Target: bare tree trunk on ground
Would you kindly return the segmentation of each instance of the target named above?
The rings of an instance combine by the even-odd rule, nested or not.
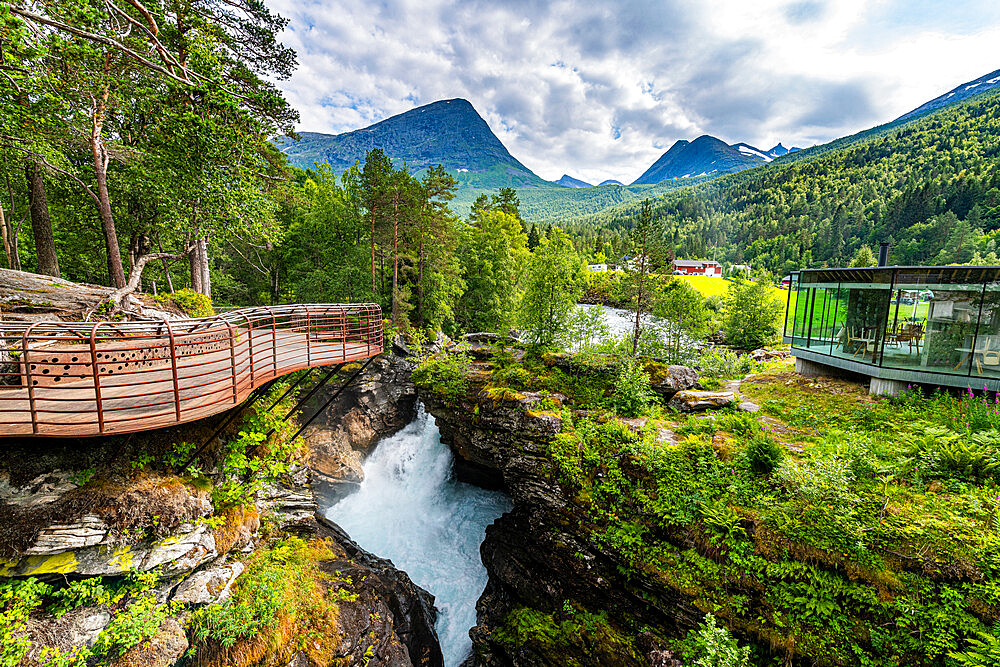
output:
[[[41,169],[37,163],[28,160],[25,165],[26,176],[28,185],[30,215],[36,250],[38,273],[58,277],[60,273],[47,201],[44,181]]]
[[[135,292],[141,282],[142,272],[146,264],[150,261],[158,259],[164,260],[171,259],[181,259],[193,252],[194,248],[189,246],[183,253],[156,253],[144,255],[137,259],[132,269],[128,280],[125,285],[111,292],[101,303],[110,303],[112,307],[111,313],[121,309],[122,301],[129,295]],[[97,305],[86,314],[84,319],[88,320],[101,304]]]

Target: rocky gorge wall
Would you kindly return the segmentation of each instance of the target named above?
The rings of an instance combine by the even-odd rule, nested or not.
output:
[[[178,443],[201,443],[213,432],[217,419],[131,436],[70,440],[4,439],[0,446],[0,665],[78,664],[151,665],[209,664],[380,665],[441,665],[432,596],[412,583],[406,574],[356,546],[344,532],[318,514],[314,482],[322,498],[356,482],[362,456],[379,439],[411,421],[417,395],[408,381],[409,361],[388,354],[374,362],[367,373],[346,390],[310,434],[311,448],[290,452],[286,460],[266,462],[274,474],[258,486],[248,483],[248,469],[233,467],[233,448],[261,417],[249,409],[195,463],[196,474],[178,469]],[[315,594],[329,610],[328,627],[336,629],[303,650],[294,647],[303,628],[272,629],[262,625],[227,649],[196,633],[193,619],[214,604],[251,604],[248,614],[273,612],[255,607],[254,593],[240,595],[241,581],[260,582],[257,569],[315,543]],[[237,481],[254,491],[247,501],[222,503],[220,489],[231,489]],[[282,623],[312,623],[306,604],[294,619],[279,614]]]
[[[513,498],[514,508],[489,527],[481,551],[490,579],[478,606],[478,625],[472,631],[474,650],[469,666],[534,665],[673,665],[657,633],[675,635],[697,625],[704,615],[676,592],[649,584],[644,579],[627,577],[614,555],[590,541],[581,523],[586,514],[580,504],[586,500],[570,496],[559,482],[547,446],[563,424],[557,411],[545,411],[542,396],[529,392],[496,401],[472,390],[470,400],[449,403],[427,391],[420,396],[438,424],[444,442],[474,471],[472,482],[488,474],[498,479]],[[509,630],[518,623],[547,624],[554,641],[538,642],[536,633],[520,635]],[[639,626],[654,629],[641,635],[638,642],[624,641],[624,635]],[[567,642],[553,635],[574,635],[583,641]],[[554,615],[572,620],[553,621]]]

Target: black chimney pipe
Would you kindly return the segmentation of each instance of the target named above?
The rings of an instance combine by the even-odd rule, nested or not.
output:
[[[881,242],[880,244],[878,258],[878,267],[888,266],[890,244],[887,242]]]

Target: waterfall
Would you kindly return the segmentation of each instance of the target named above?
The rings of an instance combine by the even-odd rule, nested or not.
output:
[[[458,482],[452,474],[453,454],[441,441],[434,419],[419,405],[415,420],[398,433],[381,441],[363,465],[364,479],[359,489],[330,508],[326,515],[341,526],[360,546],[378,556],[389,559],[416,583],[433,594],[439,614],[436,626],[446,666],[458,666],[468,655],[472,646],[467,632],[476,622],[475,605],[487,582],[487,575],[479,550],[487,526],[512,506],[505,494]]]

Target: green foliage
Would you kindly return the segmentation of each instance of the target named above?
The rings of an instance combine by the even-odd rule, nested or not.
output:
[[[651,389],[650,378],[639,362],[631,357],[622,357],[619,362],[619,371],[611,401],[612,405],[618,414],[624,417],[635,417],[640,415],[648,406],[654,402],[656,395]]]
[[[741,648],[725,627],[718,626],[715,617],[711,614],[707,614],[697,633],[692,636],[690,642],[693,646],[692,664],[696,667],[746,667],[750,666],[748,646]]]
[[[468,389],[468,377],[472,361],[470,357],[463,353],[443,353],[426,359],[413,372],[412,376],[415,383],[420,386],[431,390],[440,395],[448,401],[456,402],[465,397]]]
[[[702,377],[725,379],[741,379],[748,375],[760,371],[760,366],[749,354],[740,354],[732,350],[721,348],[713,348],[709,347],[704,350],[695,362]]]
[[[730,284],[723,298],[723,329],[728,343],[744,349],[751,350],[763,347],[774,342],[781,330],[781,320],[784,310],[784,305],[774,294],[768,285],[761,282],[746,281],[738,278]]]
[[[549,238],[542,239],[531,255],[525,279],[525,291],[520,301],[518,322],[530,343],[547,349],[566,339],[569,320],[583,288],[583,267],[568,237],[557,227]]]
[[[872,267],[877,265],[877,259],[871,248],[867,245],[862,245],[856,252],[849,265],[851,267]]]
[[[762,167],[697,183],[671,183],[654,202],[654,212],[665,217],[666,237],[675,256],[688,258],[713,256],[724,264],[749,264],[779,276],[800,268],[847,265],[861,246],[875,247],[881,241],[893,241],[892,264],[964,263],[997,251],[994,232],[1000,227],[1000,177],[994,168],[996,139],[1000,134],[998,94],[994,91],[950,107],[929,115],[883,126],[796,153]],[[634,200],[561,223],[583,250],[624,252],[628,229],[640,215],[640,205]]]
[[[761,475],[769,475],[780,466],[784,459],[784,450],[774,439],[767,434],[758,432],[749,438],[745,447],[744,454],[751,471]]]
[[[523,266],[528,258],[526,237],[518,219],[500,210],[486,210],[475,215],[462,234],[458,250],[467,286],[457,305],[458,320],[469,331],[506,332],[512,323],[522,288],[521,279]]]
[[[152,590],[159,581],[158,573],[134,570],[124,580],[96,577],[67,583],[61,587],[30,578],[0,583],[0,667],[14,667],[20,664],[32,646],[31,638],[24,634],[29,616],[42,610],[59,617],[72,610],[84,606],[103,606],[112,612],[111,622],[98,636],[93,647],[75,646],[64,652],[54,647],[43,647],[40,652],[42,664],[69,667],[81,667],[90,661],[104,664],[157,633],[164,619],[177,609],[172,605],[160,604]]]
[[[339,593],[348,582],[342,582],[337,591],[325,592],[322,582],[330,577],[319,569],[318,562],[334,557],[322,540],[309,543],[292,536],[256,551],[247,569],[235,584],[232,597],[223,605],[214,604],[199,608],[191,616],[190,625],[192,636],[199,652],[208,651],[219,656],[223,664],[235,654],[227,652],[248,640],[274,651],[289,646],[304,650],[317,664],[329,664],[332,650],[330,643],[338,638],[337,601],[349,600],[352,595]]]

